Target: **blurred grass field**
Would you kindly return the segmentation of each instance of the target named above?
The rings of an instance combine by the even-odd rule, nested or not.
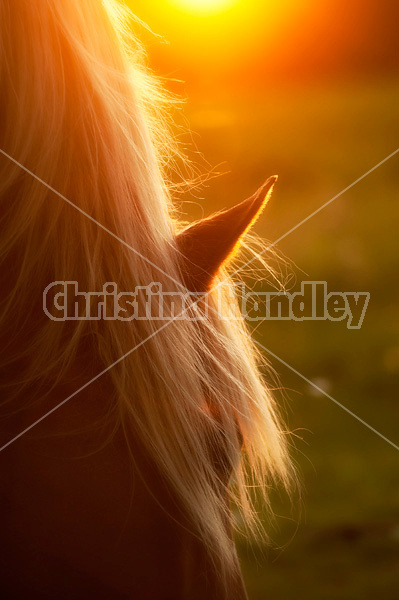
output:
[[[268,529],[273,543],[267,548],[239,538],[239,551],[251,600],[294,598],[298,600],[342,599],[349,600],[375,599],[392,600],[399,598],[399,452],[275,359],[268,356],[285,390],[280,394],[289,428],[296,433],[293,455],[302,478],[303,496],[291,510],[288,501],[275,497],[276,524]],[[256,226],[257,233],[273,242],[399,147],[399,84],[387,79],[364,83],[355,81],[299,87],[279,86],[260,93],[230,96],[219,90],[190,97],[185,110],[196,146],[213,168],[226,173],[186,198],[183,209],[191,219],[231,205],[250,195],[270,175],[278,173],[279,180],[269,206]],[[368,291],[372,296],[360,330],[348,329],[345,321],[269,321],[258,324],[254,336],[265,346],[393,442],[399,445],[399,336],[398,301],[399,153],[277,244],[279,250],[291,261],[296,280],[290,291],[299,291],[301,281],[326,281],[329,291]]]

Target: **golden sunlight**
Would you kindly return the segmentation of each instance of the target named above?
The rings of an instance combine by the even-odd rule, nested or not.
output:
[[[177,7],[186,12],[199,15],[204,15],[204,16],[216,14],[228,9],[239,2],[239,0],[168,0]]]

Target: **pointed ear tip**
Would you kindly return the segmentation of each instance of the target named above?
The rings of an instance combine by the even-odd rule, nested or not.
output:
[[[262,202],[262,204],[267,202],[269,199],[275,183],[276,183],[278,179],[278,175],[273,175],[268,178],[263,185],[255,194],[255,196],[257,200]]]
[[[275,175],[268,177],[264,184],[262,186],[259,191],[263,191],[267,193],[270,189],[271,191],[273,187],[278,180],[278,175]]]

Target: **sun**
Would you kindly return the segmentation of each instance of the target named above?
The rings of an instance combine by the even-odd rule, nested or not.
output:
[[[228,9],[237,4],[239,0],[168,0],[178,8],[185,12],[193,14],[205,16],[220,13]]]

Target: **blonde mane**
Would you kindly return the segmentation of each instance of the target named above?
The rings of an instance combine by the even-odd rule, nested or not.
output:
[[[128,444],[131,436],[137,436],[164,476],[187,515],[193,531],[201,538],[222,574],[235,564],[234,546],[225,524],[233,491],[247,525],[256,528],[257,517],[247,488],[257,483],[267,502],[270,483],[290,484],[291,471],[286,442],[273,399],[260,373],[261,359],[242,320],[220,320],[213,315],[206,321],[176,320],[163,329],[158,321],[83,321],[55,323],[44,316],[41,306],[43,290],[51,281],[77,281],[84,291],[101,290],[104,282],[115,281],[122,290],[131,291],[137,286],[159,281],[165,290],[177,290],[176,282],[183,282],[176,235],[181,226],[175,216],[165,168],[177,149],[165,123],[165,108],[168,102],[156,80],[143,64],[141,46],[128,31],[131,17],[115,0],[3,0],[0,5],[1,88],[0,93],[0,148],[130,246],[134,252],[4,156],[0,156],[1,251],[3,295],[0,308],[4,363],[11,374],[16,365],[15,386],[7,388],[8,409],[29,390],[49,390],[66,379],[81,354],[92,357],[87,369],[87,378],[118,360],[145,339],[145,344],[116,364],[107,374],[113,386],[113,416],[123,428]],[[221,479],[209,447],[222,447],[234,474],[232,483]],[[231,282],[225,277],[223,307],[231,309]]]

